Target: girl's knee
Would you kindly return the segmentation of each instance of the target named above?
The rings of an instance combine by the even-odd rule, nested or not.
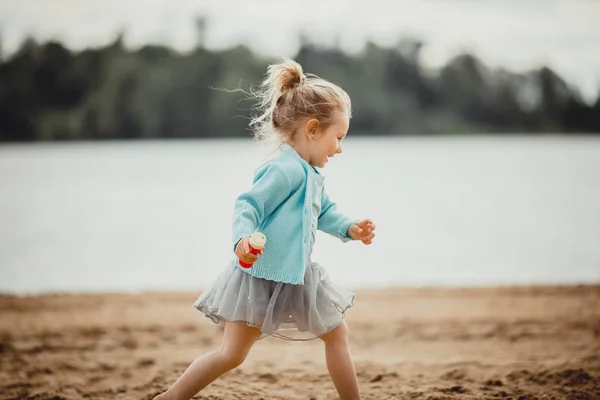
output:
[[[232,369],[242,364],[260,333],[258,329],[249,327],[243,323],[226,323],[225,328],[225,334],[219,353],[224,364],[230,369]]]
[[[227,349],[220,349],[219,352],[223,362],[228,369],[233,369],[241,365],[245,360],[247,356],[248,352],[235,351]]]

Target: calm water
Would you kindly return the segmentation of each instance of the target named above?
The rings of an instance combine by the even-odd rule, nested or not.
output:
[[[329,194],[349,216],[373,219],[377,225],[376,242],[371,246],[341,242],[319,231],[313,258],[327,267],[334,281],[352,288],[397,285],[488,285],[550,283],[600,282],[600,140],[592,138],[537,138],[458,137],[448,138],[348,139],[342,156],[335,158],[324,171]],[[0,291],[17,293],[170,290],[200,290],[207,287],[231,257],[231,216],[235,196],[250,186],[252,169],[263,155],[250,140],[231,141],[195,141],[8,145],[0,146]]]

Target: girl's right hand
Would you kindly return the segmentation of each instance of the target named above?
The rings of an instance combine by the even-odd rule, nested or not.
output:
[[[258,260],[258,255],[252,254],[250,248],[249,241],[250,243],[250,237],[243,237],[238,243],[236,247],[235,253],[239,260],[243,261],[243,262],[248,264],[252,264]],[[263,255],[263,249],[260,249],[259,254]]]

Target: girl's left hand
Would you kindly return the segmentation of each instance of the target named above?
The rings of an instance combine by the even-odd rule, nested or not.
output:
[[[368,219],[355,223],[354,223],[349,227],[348,232],[348,236],[355,240],[360,240],[366,245],[371,244],[374,237],[375,224],[371,220]]]

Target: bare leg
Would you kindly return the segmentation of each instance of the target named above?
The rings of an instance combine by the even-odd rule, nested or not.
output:
[[[156,396],[154,400],[189,400],[197,393],[226,372],[237,367],[242,364],[251,348],[260,334],[259,330],[255,328],[249,327],[244,322],[238,323],[226,322],[223,339],[220,349],[203,355],[197,358],[168,390],[163,394]]]
[[[350,352],[348,337],[348,328],[345,322],[332,331],[321,337],[325,344],[326,362],[329,373],[336,389],[341,400],[359,400],[360,397],[357,378],[355,369]]]

